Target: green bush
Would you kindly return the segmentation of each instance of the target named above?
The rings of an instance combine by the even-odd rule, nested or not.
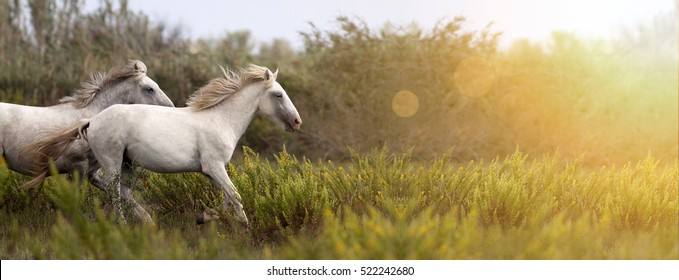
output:
[[[180,32],[181,28],[151,21],[145,13],[128,10],[127,1],[103,1],[98,9],[84,13],[81,1],[37,1],[2,1],[0,7],[0,101],[51,106],[61,97],[69,94],[94,71],[104,71],[131,58],[143,60],[148,65],[150,77],[154,78],[177,105],[181,106],[196,89],[220,74],[217,65],[236,67],[253,63],[281,69],[279,80],[293,99],[304,121],[301,134],[286,134],[262,119],[255,119],[240,142],[265,155],[274,155],[284,144],[292,154],[313,159],[348,160],[352,149],[362,154],[386,144],[394,152],[412,151],[413,158],[430,159],[446,153],[459,160],[488,160],[513,154],[517,147],[533,156],[557,152],[571,161],[585,156],[585,163],[594,166],[628,163],[644,159],[649,152],[664,163],[676,159],[678,111],[677,90],[678,64],[663,42],[656,42],[651,38],[670,38],[677,32],[672,16],[659,17],[655,23],[610,41],[586,40],[569,33],[555,32],[549,41],[539,44],[519,40],[507,49],[497,49],[498,34],[490,27],[475,31],[466,31],[466,20],[461,17],[441,22],[432,29],[424,29],[414,24],[403,26],[388,25],[374,30],[357,18],[338,17],[337,28],[321,30],[312,26],[302,33],[304,49],[297,52],[284,40],[277,39],[270,42],[255,42],[250,31],[230,31],[220,38],[190,40]],[[405,90],[412,92],[420,104],[413,116],[404,118],[394,113],[392,103],[396,93]]]

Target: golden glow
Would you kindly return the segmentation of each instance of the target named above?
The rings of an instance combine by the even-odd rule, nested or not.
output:
[[[456,86],[460,92],[465,95],[475,97],[485,95],[491,89],[495,82],[495,72],[492,65],[483,59],[473,57],[462,60],[457,66],[454,75],[454,81]]]
[[[392,100],[392,108],[395,114],[403,118],[408,118],[414,115],[418,111],[419,107],[419,100],[417,96],[413,92],[406,90],[402,90],[395,94]]]

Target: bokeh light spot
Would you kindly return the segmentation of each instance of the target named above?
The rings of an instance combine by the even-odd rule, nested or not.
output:
[[[395,94],[392,100],[392,108],[395,114],[403,118],[408,118],[414,115],[418,111],[419,107],[419,100],[417,96],[413,92],[406,90],[402,90]]]
[[[488,62],[480,58],[473,57],[462,60],[457,66],[454,75],[454,81],[456,86],[461,93],[468,96],[476,97],[484,95],[489,92],[495,82],[496,76],[492,65]]]

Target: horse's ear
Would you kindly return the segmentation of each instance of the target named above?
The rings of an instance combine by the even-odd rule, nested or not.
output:
[[[134,60],[132,64],[133,64],[133,68],[135,72],[141,72],[146,73],[147,69],[145,64],[141,61],[137,60]]]
[[[277,78],[278,73],[278,69],[276,69],[276,70],[273,74],[273,80],[276,80]]]
[[[143,69],[141,61],[135,60],[133,65],[134,69],[134,70],[138,71]]]
[[[274,74],[273,75],[269,69],[266,69],[265,72],[264,76],[266,81],[270,80]]]

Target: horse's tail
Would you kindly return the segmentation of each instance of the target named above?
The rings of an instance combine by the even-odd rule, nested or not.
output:
[[[29,188],[41,184],[50,172],[50,162],[55,160],[63,156],[73,142],[79,139],[87,140],[86,129],[89,127],[90,119],[81,119],[77,125],[67,128],[48,137],[38,142],[26,146],[21,152],[24,157],[31,165],[33,170],[32,172],[36,177],[20,186],[20,188]],[[90,152],[82,150],[80,154]]]

